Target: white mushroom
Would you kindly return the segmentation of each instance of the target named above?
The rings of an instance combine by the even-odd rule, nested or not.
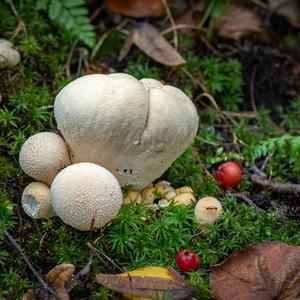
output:
[[[165,199],[169,200],[174,198],[175,196],[176,198],[176,193],[174,189],[172,190],[170,190],[166,192],[165,193],[164,195]]]
[[[4,39],[0,39],[0,63],[8,66],[9,67],[13,67],[17,65],[20,61],[20,53],[16,50],[13,47],[13,43]]]
[[[165,193],[165,189],[170,188],[168,187],[172,187],[171,186],[170,182],[162,180],[158,182],[154,185],[154,186],[157,192],[161,194],[162,195],[166,194]]]
[[[196,200],[193,194],[189,193],[182,193],[180,194],[175,196],[174,200],[174,204],[177,205],[190,205],[196,202]]]
[[[70,149],[72,162],[91,162],[101,165],[111,171],[119,181],[122,186],[129,185],[136,189],[142,189],[164,173],[170,166],[184,151],[190,145],[196,134],[198,126],[198,117],[196,109],[191,100],[180,90],[172,86],[164,85],[154,79],[143,79],[139,81],[127,74],[94,74],[81,77],[65,86],[56,97],[54,105],[54,114],[58,127]]]
[[[122,204],[122,192],[119,184],[116,178],[106,169],[98,165],[90,163],[79,163],[70,166],[62,170],[55,178],[51,186],[51,197],[53,209],[63,222],[77,229],[85,231],[102,227],[116,217]]]
[[[196,221],[199,225],[212,224],[213,224],[218,220],[222,213],[222,206],[219,200],[213,197],[204,197],[198,201],[195,207],[195,217]]]
[[[69,158],[67,149],[63,139],[58,135],[54,133],[48,132],[42,132],[32,136],[27,140],[25,142],[21,148],[19,158],[19,162],[20,166],[25,173],[33,178],[46,184],[51,185],[52,181],[59,171],[67,166],[71,163]]]
[[[152,204],[156,197],[156,190],[153,186],[153,184],[151,184],[149,185],[141,191],[142,202],[146,204]]]
[[[166,207],[170,205],[170,202],[166,199],[162,199],[158,201],[158,205],[161,209],[162,208]]]
[[[51,203],[50,190],[47,185],[40,182],[33,182],[26,186],[23,192],[22,197],[22,206],[26,214],[31,217],[36,219],[43,218],[49,218],[55,216],[55,213],[52,207]]]
[[[128,191],[123,198],[123,204],[137,203],[141,203],[142,201],[141,193],[140,192],[135,190],[130,190],[132,191]]]
[[[194,192],[192,188],[188,186],[184,186],[180,188],[178,188],[175,190],[177,195],[186,193],[193,194]]]

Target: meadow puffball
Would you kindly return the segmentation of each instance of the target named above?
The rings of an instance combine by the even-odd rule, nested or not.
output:
[[[63,140],[58,134],[50,132],[42,132],[34,135],[27,139],[21,148],[19,156],[19,162],[20,166],[25,173],[36,180],[44,183],[50,186],[54,178],[58,173],[62,169],[71,164],[69,157],[67,148]]]
[[[62,170],[55,178],[51,186],[51,197],[53,209],[63,222],[79,230],[86,231],[96,229],[101,227],[113,220],[117,215],[122,205],[123,199],[121,188],[116,178],[106,169],[98,165],[90,163],[79,163],[70,166]]]
[[[52,207],[51,202],[50,189],[46,184],[39,182],[33,182],[26,186],[22,194],[22,198],[21,200],[23,209],[27,215],[35,219],[45,218],[49,218],[55,216],[55,213]]]
[[[213,197],[205,197],[200,199],[197,203],[195,207],[195,215],[196,223],[200,225],[210,224],[214,224],[220,217],[222,213],[222,206],[219,200]]]

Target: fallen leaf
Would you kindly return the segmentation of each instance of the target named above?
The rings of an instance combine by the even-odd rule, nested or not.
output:
[[[141,50],[154,60],[162,64],[169,66],[179,66],[185,64],[186,62],[182,57],[161,34],[155,27],[146,22],[141,22],[143,23],[139,23],[138,27],[132,31],[122,49],[119,56],[119,60],[122,60],[127,55],[131,47],[133,43]]]
[[[272,11],[277,14],[285,17],[291,22],[298,22],[298,25],[300,25],[300,4],[299,0],[268,0],[269,5]]]
[[[61,264],[56,266],[51,270],[49,271],[45,278],[47,283],[56,288],[59,288],[64,286],[65,284],[70,278],[74,273],[75,269],[75,266],[72,264]]]
[[[104,4],[114,12],[122,14],[127,16],[139,18],[149,17],[153,17],[158,16],[162,14],[164,10],[164,8],[163,4],[161,0],[132,0],[128,1],[120,0],[106,0]]]
[[[300,247],[287,245],[287,244],[276,242],[264,242],[257,244],[251,245],[244,249],[234,253],[224,262],[218,265],[212,267],[211,274],[211,282],[214,299],[246,300],[250,300],[254,299],[265,300],[280,299],[291,300],[300,299]]]
[[[166,294],[172,296],[172,299],[185,299],[193,295],[194,289],[188,285],[186,281],[172,268],[152,267],[145,267],[133,271],[115,275],[99,274],[96,275],[97,281],[105,287],[114,291],[125,294],[125,296],[136,299],[142,299],[139,297],[150,299],[155,295],[162,296]]]
[[[230,4],[226,10],[221,20],[217,30],[217,33],[219,36],[235,40],[239,40],[244,37],[248,36],[252,34],[259,33],[257,34],[263,33],[264,29],[264,25],[262,21],[258,15],[252,10],[244,6],[235,4]]]

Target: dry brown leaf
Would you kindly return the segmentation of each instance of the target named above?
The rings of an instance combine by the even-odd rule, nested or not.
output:
[[[49,271],[45,278],[47,283],[56,288],[59,288],[64,286],[65,284],[70,278],[74,273],[75,269],[75,266],[72,264],[61,264],[56,266],[51,270]]]
[[[110,8],[113,12],[116,12],[124,15],[138,18],[149,17],[153,17],[158,16],[162,14],[164,10],[164,8],[163,4],[161,0],[132,0],[128,1],[120,0],[106,0],[105,2],[106,6]]]
[[[146,22],[141,22],[137,28],[133,30],[128,38],[121,51],[119,56],[119,60],[121,60],[127,55],[131,47],[133,43],[141,50],[154,60],[162,64],[173,67],[182,65],[186,63],[186,62],[182,57],[161,34],[155,27]]]
[[[256,13],[252,10],[240,5],[234,4],[229,5],[224,14],[218,27],[217,32],[219,36],[231,39],[238,40],[242,38],[256,33],[257,34],[263,33],[264,29],[264,25],[262,21]]]
[[[134,271],[116,275],[98,274],[96,276],[97,281],[105,287],[114,291],[128,295],[149,298],[153,297],[155,295],[161,296],[165,294],[172,296],[172,299],[185,299],[193,294],[194,290],[187,283],[173,268],[151,267],[145,267]]]
[[[264,242],[259,244],[255,244],[233,254],[224,262],[213,267],[211,271],[211,282],[213,295],[215,299],[246,300],[250,300],[254,299],[265,300],[279,299],[292,300],[300,299],[300,247],[287,245],[287,244],[276,242]]]

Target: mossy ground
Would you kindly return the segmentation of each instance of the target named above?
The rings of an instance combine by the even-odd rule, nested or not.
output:
[[[118,218],[108,228],[94,232],[79,232],[65,225],[57,218],[49,220],[33,220],[26,216],[20,207],[21,190],[32,180],[22,173],[18,166],[18,153],[24,140],[34,133],[56,128],[52,113],[53,99],[59,90],[73,78],[65,75],[66,59],[74,41],[43,14],[34,9],[34,0],[25,0],[15,5],[27,29],[20,32],[14,40],[22,56],[22,63],[13,69],[1,68],[0,149],[0,269],[0,299],[20,299],[27,288],[38,287],[38,283],[18,253],[1,234],[6,228],[20,244],[35,267],[43,277],[56,264],[64,262],[72,263],[79,269],[88,261],[90,254],[86,243],[96,241],[95,246],[106,253],[117,262],[128,269],[149,265],[175,266],[175,256],[180,249],[190,248],[201,257],[201,270],[190,274],[186,277],[197,289],[197,299],[209,299],[209,269],[212,264],[220,262],[233,252],[253,243],[265,240],[276,240],[300,246],[300,227],[296,220],[279,218],[270,205],[268,212],[260,212],[224,191],[208,173],[214,171],[218,163],[231,159],[243,162],[245,175],[250,163],[259,162],[263,154],[272,156],[267,172],[275,175],[276,180],[298,182],[300,167],[297,159],[300,149],[300,142],[292,148],[290,142],[256,153],[259,140],[269,142],[269,138],[280,137],[284,132],[299,137],[300,98],[295,97],[286,106],[258,107],[258,114],[254,117],[239,115],[240,110],[248,107],[245,90],[248,78],[244,77],[243,53],[227,58],[215,57],[209,50],[203,51],[203,46],[196,37],[179,35],[179,51],[184,54],[188,64],[178,69],[170,69],[157,64],[135,49],[125,62],[118,63],[115,57],[125,39],[123,32],[111,31],[91,63],[98,66],[102,61],[120,72],[127,72],[138,78],[151,77],[176,85],[193,98],[199,111],[200,123],[198,134],[193,144],[171,167],[161,178],[171,181],[174,188],[189,184],[194,190],[197,198],[208,195],[217,197],[223,202],[224,212],[220,221],[215,225],[211,225],[206,233],[200,233],[193,219],[193,207],[177,207],[172,205],[156,213],[140,205],[131,205],[123,207]],[[89,275],[72,292],[72,299],[78,299],[83,296],[93,299],[113,299],[117,297],[95,283],[96,272],[110,272],[95,258]],[[18,24],[9,5],[1,3],[0,8],[0,36],[10,39]],[[296,202],[295,198],[280,196],[253,186],[245,176],[238,192],[248,191],[251,197],[263,196],[276,202],[289,201]],[[222,110],[239,113],[235,115],[219,113],[207,98],[199,97],[203,90],[193,78],[200,78],[207,89]],[[72,72],[76,73],[79,57],[88,50],[81,47],[74,53],[70,66]],[[286,155],[287,149],[293,149],[294,160]],[[286,150],[276,152],[277,148]]]

